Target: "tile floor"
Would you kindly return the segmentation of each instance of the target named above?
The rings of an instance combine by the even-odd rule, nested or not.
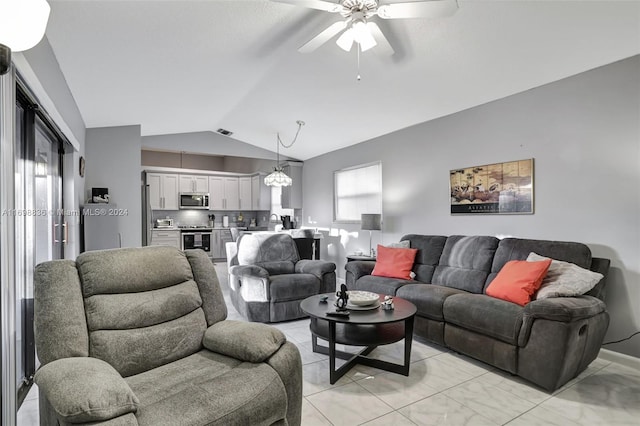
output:
[[[309,319],[275,324],[299,348],[303,363],[303,425],[361,425],[375,426],[398,425],[503,425],[520,426],[543,425],[638,425],[640,416],[640,371],[598,358],[579,376],[552,394],[541,390],[516,377],[436,345],[414,340],[410,376],[406,377],[363,366],[356,366],[333,386],[329,384],[328,357],[312,352]],[[37,392],[34,386],[18,413],[18,426],[38,425],[38,409]],[[403,342],[396,344],[377,348],[371,355],[396,362],[402,362]],[[222,263],[215,265],[229,306],[229,319],[242,319],[228,300],[226,265]]]

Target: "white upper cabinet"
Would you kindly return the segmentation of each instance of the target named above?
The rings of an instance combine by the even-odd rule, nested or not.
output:
[[[179,193],[209,193],[209,180],[208,176],[188,175],[179,175]]]
[[[179,187],[178,180],[178,175],[171,174],[147,173],[146,177],[149,190],[150,205],[152,210],[178,210],[178,191]]]
[[[239,181],[239,210],[252,210],[252,182],[251,177],[241,177],[237,180]]]
[[[291,186],[282,187],[281,200],[282,208],[297,209],[301,209],[303,204],[302,183],[302,163],[288,162],[283,166],[283,170],[293,181]]]
[[[264,184],[264,174],[259,174],[251,177],[252,210],[271,210],[271,188]]]
[[[217,176],[209,176],[209,183],[210,205],[210,210],[240,210],[239,189],[239,177]]]

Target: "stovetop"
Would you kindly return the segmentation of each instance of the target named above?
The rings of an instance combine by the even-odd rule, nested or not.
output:
[[[206,225],[179,225],[178,228],[181,229],[188,229],[190,230],[195,229],[207,229],[211,230],[212,229],[210,226]]]

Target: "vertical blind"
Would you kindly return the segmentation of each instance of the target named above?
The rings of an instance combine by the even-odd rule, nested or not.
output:
[[[381,162],[371,164],[367,164],[337,171],[334,172],[334,221],[355,222],[360,221],[361,213],[382,213],[382,189]]]

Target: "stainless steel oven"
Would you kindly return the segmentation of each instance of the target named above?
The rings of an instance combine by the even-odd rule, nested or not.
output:
[[[209,255],[211,251],[211,239],[212,235],[211,231],[190,231],[186,232],[184,231],[181,233],[182,247],[183,250],[190,249],[200,249],[204,250]]]
[[[179,196],[180,200],[179,209],[209,209],[209,193],[180,193]]]

